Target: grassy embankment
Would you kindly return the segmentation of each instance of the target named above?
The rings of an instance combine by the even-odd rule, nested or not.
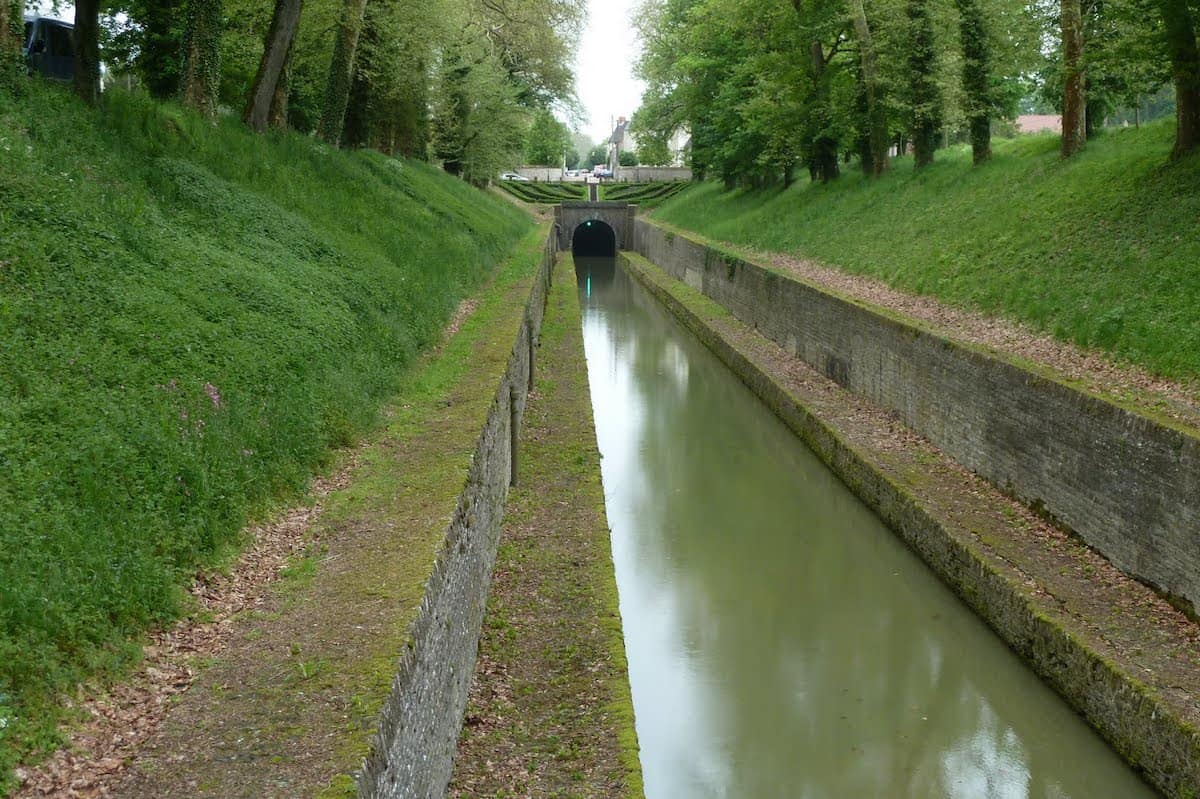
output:
[[[369,153],[342,153],[300,136],[251,136],[233,119],[214,127],[178,109],[113,92],[99,111],[88,111],[60,90],[33,85],[21,98],[0,94],[0,406],[0,793],[16,758],[54,746],[62,693],[90,675],[115,673],[137,657],[137,632],[188,610],[181,587],[198,568],[216,566],[235,546],[246,519],[300,489],[331,450],[369,428],[415,354],[437,338],[450,311],[530,226],[519,211],[426,167]]]
[[[1200,380],[1200,237],[1200,156],[1167,165],[1173,130],[1166,122],[1144,127],[1107,132],[1069,162],[1058,158],[1058,137],[1040,136],[997,142],[992,163],[972,169],[969,149],[958,148],[938,154],[939,161],[919,174],[912,171],[910,159],[898,159],[884,179],[870,182],[854,171],[828,186],[801,182],[786,190],[724,191],[718,183],[701,184],[664,203],[654,214],[661,221],[736,245],[809,257],[846,271],[878,277],[896,287],[1022,321],[1065,340],[1099,348],[1174,379]]]

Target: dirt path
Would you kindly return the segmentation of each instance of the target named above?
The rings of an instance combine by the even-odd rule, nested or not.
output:
[[[571,259],[563,257],[555,277],[539,351],[536,392],[530,397],[522,433],[520,484],[511,492],[480,645],[480,651],[450,793],[450,797],[641,797],[642,788],[612,561],[584,356],[579,308]]]

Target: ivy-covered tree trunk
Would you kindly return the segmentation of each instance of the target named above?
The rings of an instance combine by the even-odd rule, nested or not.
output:
[[[21,0],[0,0],[0,87],[19,75],[22,27]]]
[[[1084,86],[1082,12],[1080,0],[1061,0],[1061,22],[1064,77],[1061,154],[1065,158],[1071,157],[1082,149],[1086,138],[1086,106]]]
[[[955,0],[960,16],[960,35],[963,54],[962,80],[965,97],[965,108],[973,154],[973,164],[978,165],[987,161],[991,156],[990,137],[992,102],[990,87],[990,57],[986,23],[978,0]]]
[[[879,79],[876,49],[863,0],[851,0],[850,9],[854,28],[859,47],[860,63],[860,77],[865,108],[867,129],[865,147],[861,151],[862,156],[870,155],[869,160],[863,159],[863,168],[868,174],[878,177],[884,173],[888,166],[888,120],[883,87]]]
[[[263,55],[243,113],[243,121],[253,130],[260,133],[265,131],[269,125],[277,88],[285,69],[298,28],[303,0],[276,0],[272,20],[265,39]]]
[[[362,29],[367,0],[346,0],[341,21],[337,30],[328,78],[323,109],[317,134],[325,141],[336,146],[340,139],[354,72],[354,64],[359,36]]]
[[[218,95],[220,75],[220,43],[222,28],[220,0],[188,0],[184,41],[184,66],[181,84],[181,98],[184,105],[195,109],[210,119],[215,119],[218,108]]]
[[[1177,158],[1196,150],[1200,143],[1200,55],[1193,18],[1187,0],[1158,0],[1163,19],[1168,49],[1171,59],[1176,98],[1176,138],[1171,157]]]
[[[940,125],[940,95],[935,76],[936,59],[934,26],[925,0],[907,0],[907,15],[910,28],[908,61],[909,73],[909,98],[915,169],[919,169],[933,163],[938,131]]]
[[[99,33],[99,0],[76,0],[74,31],[75,49],[73,84],[76,94],[89,104],[94,104],[99,97],[100,85],[98,33]]]

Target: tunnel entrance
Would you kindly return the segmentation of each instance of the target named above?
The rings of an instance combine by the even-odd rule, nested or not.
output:
[[[608,224],[598,220],[592,219],[583,222],[575,230],[572,236],[572,252],[573,256],[594,257],[612,257],[616,255],[616,234]]]

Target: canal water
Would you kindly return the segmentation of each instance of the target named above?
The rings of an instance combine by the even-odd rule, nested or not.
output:
[[[887,798],[1080,799],[1154,797],[1152,791],[801,444],[782,423],[610,258],[576,260],[585,344],[647,799]]]

